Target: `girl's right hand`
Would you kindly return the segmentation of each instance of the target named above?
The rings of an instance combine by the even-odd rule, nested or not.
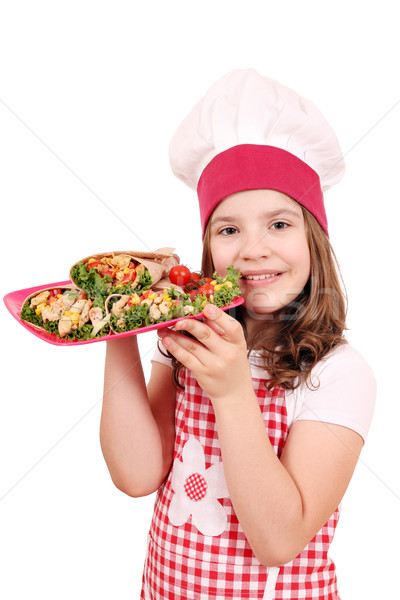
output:
[[[171,354],[193,373],[199,384],[212,401],[222,398],[231,398],[253,389],[251,371],[247,356],[247,346],[242,327],[238,321],[214,305],[210,304],[204,308],[205,322],[203,323],[195,319],[188,319],[177,322],[175,326],[176,331],[168,330],[160,330],[159,335],[164,345]],[[179,334],[179,331],[186,331],[196,338],[195,340]]]

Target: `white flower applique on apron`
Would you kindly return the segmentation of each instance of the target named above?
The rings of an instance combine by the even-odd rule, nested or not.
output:
[[[171,486],[174,493],[168,512],[168,517],[173,526],[180,526],[187,522],[191,515],[194,526],[205,536],[217,536],[223,533],[227,524],[227,514],[218,499],[228,498],[229,494],[226,483],[222,462],[215,463],[206,469],[204,451],[202,446],[196,438],[190,437],[183,448],[182,455],[182,462],[178,459],[174,460],[172,472]]]

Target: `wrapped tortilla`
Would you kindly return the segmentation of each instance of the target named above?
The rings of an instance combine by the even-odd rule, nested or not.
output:
[[[183,295],[174,288],[159,290],[152,288],[141,293],[125,294],[113,294],[108,297],[105,302],[106,314],[110,321],[110,328],[115,333],[121,333],[161,323],[201,312],[201,299],[195,306],[187,295],[183,293]]]
[[[132,293],[136,291],[142,291],[149,288],[168,275],[169,271],[174,265],[179,264],[179,257],[173,253],[174,248],[161,248],[153,252],[123,251],[98,253],[85,258],[74,264],[70,270],[70,278],[80,289],[84,290],[91,296],[101,296],[106,297],[114,293]]]
[[[106,314],[109,319],[111,330],[117,334],[163,323],[177,319],[196,315],[202,312],[206,304],[212,303],[221,308],[228,306],[236,299],[242,295],[238,281],[241,275],[233,266],[229,266],[224,277],[215,272],[213,274],[213,279],[209,285],[212,290],[205,290],[206,285],[202,285],[197,289],[188,293],[178,290],[176,286],[165,287],[159,290],[157,285],[142,292],[130,294],[112,294],[105,301]]]
[[[81,340],[90,339],[96,335],[100,337],[110,334],[110,328],[106,319],[104,304],[95,299],[88,298],[85,292],[79,289],[73,284],[46,288],[29,295],[22,305],[20,318],[37,329],[43,330],[58,337],[70,340]]]

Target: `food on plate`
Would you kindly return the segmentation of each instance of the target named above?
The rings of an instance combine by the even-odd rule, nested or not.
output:
[[[85,292],[71,285],[61,288],[49,288],[30,295],[25,301],[21,310],[21,319],[40,329],[44,330],[61,338],[71,340],[86,340],[95,337],[102,337],[111,333],[103,302],[97,298],[89,298]]]
[[[206,304],[212,303],[221,308],[227,307],[242,295],[237,281],[242,275],[232,266],[228,267],[225,278],[214,271],[213,277],[203,277],[202,273],[191,271],[187,266],[179,264],[179,257],[173,253],[174,248],[162,248],[153,252],[115,252],[96,254],[81,260],[70,269],[71,282],[65,282],[18,291],[18,303],[13,304],[12,314],[36,329],[39,336],[51,343],[85,343],[150,326],[154,329],[159,325],[180,318],[201,315]]]
[[[232,278],[235,272],[233,267],[228,267],[227,271],[231,278],[228,282],[216,273],[214,273],[213,278],[205,277],[200,273],[196,272],[191,272],[186,266],[178,265],[172,268],[169,274],[169,281],[173,284],[178,284],[175,288],[184,293],[189,294],[191,301],[199,294],[208,298],[212,297],[215,304],[222,307],[228,304],[232,301],[232,289],[229,285],[234,283]],[[240,273],[235,280],[235,284],[240,276]]]
[[[237,282],[241,275],[230,265],[224,278],[215,272],[208,283],[199,275],[198,281],[201,285],[189,292],[181,291],[173,286],[162,290],[152,289],[146,290],[140,293],[126,294],[114,294],[109,296],[106,301],[106,311],[110,318],[111,329],[116,333],[120,333],[172,320],[178,318],[194,315],[202,312],[206,304],[212,303],[219,307],[223,307],[231,304],[233,300],[241,295],[240,289]]]
[[[92,297],[100,296],[104,298],[114,293],[122,294],[145,290],[165,277],[173,266],[179,263],[179,257],[173,253],[174,248],[162,248],[152,252],[138,252],[132,251],[99,253],[83,259],[75,264],[70,271],[70,277],[77,287],[85,291]]]

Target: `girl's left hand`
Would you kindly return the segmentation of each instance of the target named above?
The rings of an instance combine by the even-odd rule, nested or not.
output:
[[[242,327],[238,321],[214,305],[208,303],[203,312],[206,318],[204,323],[196,319],[186,319],[176,323],[175,329],[185,331],[194,336],[195,340],[169,329],[158,330],[158,334],[167,350],[186,367],[191,371],[206,394],[213,400],[240,394],[253,389],[251,371],[247,356],[247,346]]]

